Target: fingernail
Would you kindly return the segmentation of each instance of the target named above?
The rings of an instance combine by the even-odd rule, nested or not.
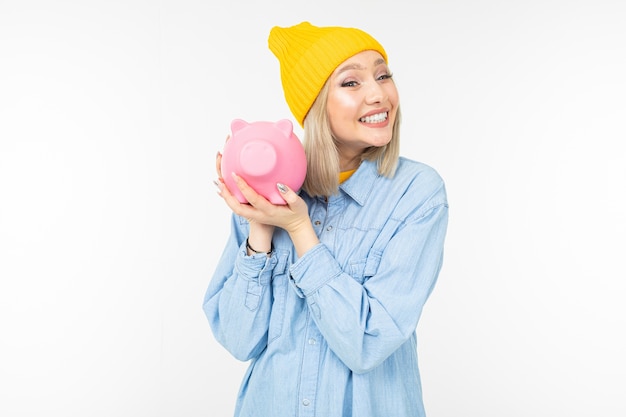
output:
[[[216,180],[213,180],[214,185],[215,185],[219,192],[223,191],[222,190],[223,184],[220,182]]]
[[[284,184],[280,183],[277,183],[277,187],[279,191],[283,194],[285,194],[287,192],[287,188]]]

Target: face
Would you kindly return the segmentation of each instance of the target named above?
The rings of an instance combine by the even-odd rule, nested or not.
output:
[[[399,102],[398,92],[391,77],[391,73],[380,53],[368,50],[356,54],[339,65],[329,78],[329,93],[327,101],[327,110],[332,132],[335,137],[342,160],[349,160],[357,157],[367,148],[372,146],[380,147],[389,143],[392,137],[392,132]]]

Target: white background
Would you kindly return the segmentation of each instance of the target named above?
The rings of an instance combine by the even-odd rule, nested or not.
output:
[[[253,120],[291,118],[282,96],[277,61],[266,46],[271,26],[288,26],[307,20],[316,25],[357,26],[371,33],[386,47],[403,106],[402,154],[434,166],[446,180],[451,208],[445,266],[418,328],[425,401],[429,417],[626,416],[625,267],[626,235],[626,4],[620,0],[434,1],[241,1],[215,2],[194,0],[56,1],[0,1],[0,416],[230,416],[245,364],[235,361],[213,338],[201,308],[201,301],[227,234],[228,212],[213,190],[214,160],[235,117]]]

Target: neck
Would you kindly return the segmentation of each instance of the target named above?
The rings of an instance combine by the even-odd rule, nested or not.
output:
[[[350,158],[340,157],[339,163],[341,172],[353,170],[359,167],[359,166],[361,162],[361,156],[360,154]]]

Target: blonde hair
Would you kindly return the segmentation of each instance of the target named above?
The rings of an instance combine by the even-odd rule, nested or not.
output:
[[[326,105],[329,91],[329,83],[326,82],[314,102],[304,120],[303,146],[305,150],[307,162],[307,174],[302,188],[311,196],[329,196],[338,193],[340,168],[339,163],[339,156],[334,136],[332,132]],[[365,149],[361,155],[361,160],[377,161],[378,174],[390,178],[395,174],[399,157],[399,132],[401,113],[398,107],[393,127],[391,140],[387,145],[380,147],[372,147]]]

